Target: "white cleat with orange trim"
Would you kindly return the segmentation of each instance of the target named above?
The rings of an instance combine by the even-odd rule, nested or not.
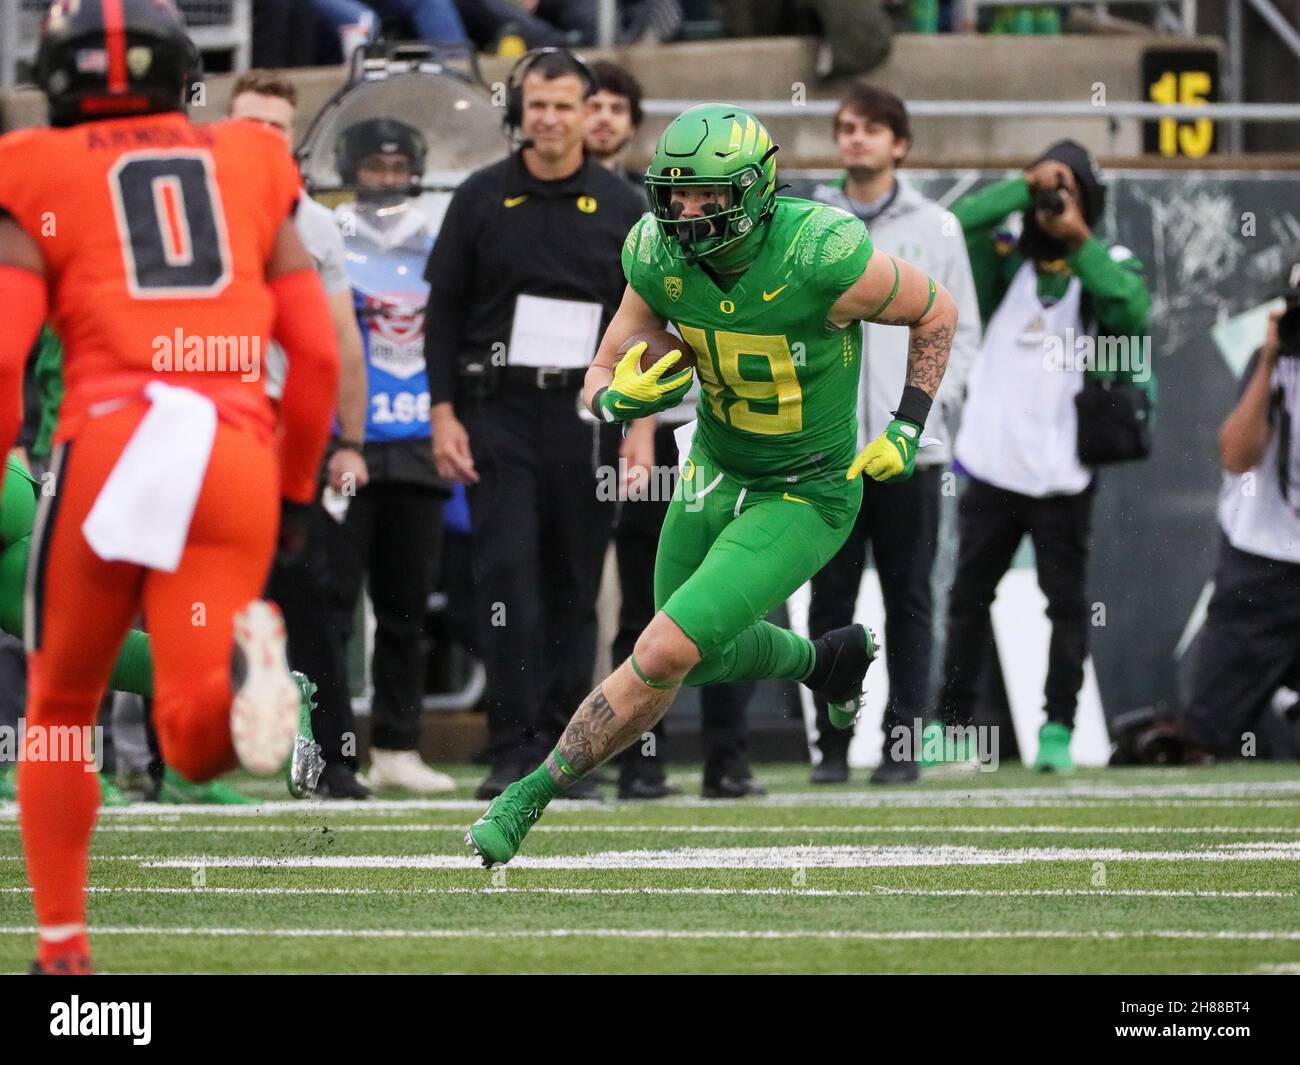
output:
[[[299,721],[300,693],[287,665],[285,627],[279,608],[267,601],[253,600],[234,616],[234,651],[232,657],[232,682],[231,731],[235,752],[242,766],[254,775],[269,776],[281,771],[292,751]]]

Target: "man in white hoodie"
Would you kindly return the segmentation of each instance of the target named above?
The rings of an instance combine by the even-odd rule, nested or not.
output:
[[[914,263],[947,288],[958,304],[959,318],[947,370],[936,397],[936,416],[929,419],[914,476],[906,481],[868,484],[855,526],[841,550],[813,580],[809,627],[811,637],[851,623],[869,543],[879,576],[886,610],[885,641],[889,693],[884,720],[883,757],[871,779],[873,783],[907,782],[918,777],[910,731],[926,711],[932,647],[932,570],[937,542],[942,468],[952,459],[949,423],[962,403],[967,373],[979,344],[980,322],[977,298],[961,228],[951,214],[923,196],[896,173],[913,141],[906,106],[893,92],[858,81],[842,101],[832,124],[837,151],[846,171],[842,178],[818,186],[813,198],[849,211],[866,223],[876,247]],[[906,373],[908,339],[905,329],[864,323],[861,441],[864,446],[887,426]],[[830,728],[825,703],[817,701],[818,744],[822,757],[812,776],[813,783],[838,783],[848,780],[847,749],[853,731]]]

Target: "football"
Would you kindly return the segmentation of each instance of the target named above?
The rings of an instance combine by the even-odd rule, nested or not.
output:
[[[668,367],[663,376],[667,377],[696,365],[697,360],[695,352],[685,341],[667,330],[651,330],[634,335],[626,340],[619,349],[618,358],[622,358],[635,344],[645,341],[647,346],[639,361],[639,368],[643,372],[650,370],[658,360],[673,350],[679,350],[681,354],[677,361]]]

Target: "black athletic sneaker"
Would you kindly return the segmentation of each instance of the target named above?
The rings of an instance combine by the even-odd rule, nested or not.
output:
[[[861,625],[855,624],[830,631],[813,641],[816,657],[812,672],[803,683],[826,700],[829,720],[833,727],[844,730],[852,725],[863,705],[863,686],[866,674],[876,656],[877,645],[873,632]]]
[[[870,783],[878,785],[912,783],[919,779],[919,768],[916,762],[911,760],[895,760],[889,757],[887,750],[885,756],[873,772],[870,778]]]
[[[372,793],[357,777],[347,764],[340,762],[331,762],[324,766],[317,781],[313,796],[318,799],[339,800],[362,800],[371,798]]]
[[[823,754],[822,760],[812,771],[810,777],[810,783],[817,785],[831,785],[847,783],[851,779],[846,755],[842,754],[837,756]]]
[[[596,782],[588,777],[585,777],[576,781],[555,797],[559,799],[580,800],[594,801],[599,802],[604,800]]]
[[[520,771],[519,766],[513,763],[493,765],[488,775],[477,787],[474,796],[476,800],[489,800],[494,799],[498,796],[513,782],[526,774]]]
[[[724,776],[715,781],[703,783],[702,797],[708,799],[740,799],[766,796],[767,789],[753,777],[738,777]]]
[[[676,796],[681,794],[680,788],[670,784],[664,779],[646,779],[636,778],[619,785],[618,796],[619,800],[657,800]]]

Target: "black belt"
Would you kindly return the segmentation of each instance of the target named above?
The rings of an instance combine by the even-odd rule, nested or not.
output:
[[[503,368],[503,382],[512,388],[533,388],[543,390],[580,388],[585,380],[586,370],[540,367],[507,366]]]

